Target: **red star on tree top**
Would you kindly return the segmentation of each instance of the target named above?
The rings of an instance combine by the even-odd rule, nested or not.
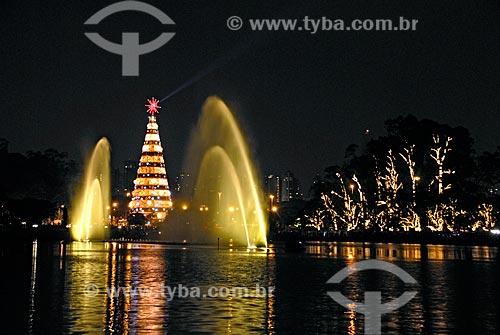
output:
[[[154,116],[155,113],[159,113],[160,112],[156,109],[162,108],[158,105],[159,100],[158,100],[153,97],[151,99],[147,99],[148,102],[149,103],[144,106],[148,107],[147,112]]]

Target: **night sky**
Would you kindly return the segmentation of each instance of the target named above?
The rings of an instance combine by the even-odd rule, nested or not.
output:
[[[496,1],[310,1],[265,1],[251,5],[244,1],[146,1],[162,10],[176,22],[175,26],[165,27],[149,15],[136,12],[117,13],[108,17],[96,27],[86,27],[83,23],[98,10],[117,1],[66,1],[2,2],[2,40],[1,111],[0,136],[10,140],[10,151],[42,150],[50,148],[68,152],[72,158],[81,160],[100,136],[107,136],[111,142],[113,166],[119,167],[125,159],[139,159],[147,121],[145,99],[154,96],[161,99],[198,74],[213,69],[209,74],[164,102],[158,119],[169,176],[180,172],[188,139],[197,119],[204,100],[210,95],[221,96],[235,112],[251,142],[261,173],[283,173],[290,168],[308,187],[314,175],[326,167],[342,161],[346,145],[363,142],[364,129],[370,129],[371,136],[382,135],[384,119],[407,113],[456,126],[466,126],[476,140],[476,151],[493,150],[500,142],[500,2]],[[246,24],[241,31],[229,31],[225,22],[232,14],[247,18],[282,18],[325,17],[349,20],[359,18],[417,18],[419,22],[417,32],[318,32],[314,35],[307,32],[254,32]],[[83,35],[87,31],[96,31],[109,40],[120,42],[122,31],[139,31],[142,43],[155,39],[163,31],[175,31],[175,37],[160,49],[140,57],[140,77],[121,77],[121,58],[96,46]]]

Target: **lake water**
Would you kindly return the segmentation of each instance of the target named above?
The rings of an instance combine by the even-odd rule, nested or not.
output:
[[[304,253],[288,253],[279,248],[268,250],[222,249],[200,246],[176,246],[153,244],[82,243],[60,244],[34,242],[4,245],[0,247],[2,295],[2,334],[30,333],[39,334],[363,334],[364,316],[341,306],[328,295],[328,291],[339,291],[351,300],[362,301],[365,291],[381,291],[384,302],[392,300],[408,290],[417,291],[416,297],[404,306],[382,317],[382,334],[498,334],[500,330],[499,320],[500,302],[500,262],[497,248],[357,243],[310,243]],[[326,284],[329,278],[347,265],[373,257],[399,266],[417,280],[418,285],[407,285],[394,275],[383,271],[367,270],[353,274],[338,284]]]

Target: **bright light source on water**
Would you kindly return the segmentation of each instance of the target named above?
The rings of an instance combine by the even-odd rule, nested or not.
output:
[[[232,112],[222,100],[216,97],[210,97],[206,101],[192,141],[188,155],[189,161],[192,166],[188,166],[187,170],[196,172],[194,203],[205,204],[200,206],[200,212],[210,210],[202,219],[200,215],[199,220],[205,222],[215,222],[218,227],[225,238],[235,237],[235,244],[251,246],[267,246],[266,232],[267,228],[267,216],[264,210],[266,202],[264,193],[260,184],[255,165],[251,157],[246,139]],[[227,210],[231,215],[222,215]]]
[[[73,200],[73,207],[71,223],[71,231],[73,239],[80,241],[87,241],[90,239],[104,239],[104,232],[103,228],[105,224],[109,207],[111,197],[110,184],[110,146],[107,138],[102,138],[96,145],[87,163],[80,192],[77,195]]]

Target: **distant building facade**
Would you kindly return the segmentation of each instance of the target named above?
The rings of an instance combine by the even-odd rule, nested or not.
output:
[[[285,202],[295,200],[303,200],[303,194],[301,193],[300,184],[299,180],[295,177],[291,171],[287,171],[282,177],[281,186],[281,202]]]
[[[119,168],[113,168],[111,172],[111,180],[112,194],[113,196],[117,196],[121,194],[122,192],[122,185],[121,180],[122,175],[120,172]]]
[[[267,199],[271,198],[271,207],[273,204],[277,204],[280,202],[281,196],[281,177],[278,175],[270,174],[265,177],[264,182],[264,191]]]
[[[134,190],[134,181],[136,177],[138,167],[136,162],[135,162],[131,160],[124,161],[123,187],[123,188],[126,192],[130,192]]]

